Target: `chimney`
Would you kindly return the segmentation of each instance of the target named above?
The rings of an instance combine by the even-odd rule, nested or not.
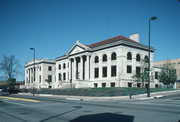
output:
[[[136,33],[135,34],[131,34],[129,37],[130,39],[135,41],[139,43],[140,43],[140,34]]]

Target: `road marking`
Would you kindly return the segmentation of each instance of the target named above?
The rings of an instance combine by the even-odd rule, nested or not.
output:
[[[31,99],[19,98],[14,97],[10,97],[0,96],[0,98],[11,99],[19,100],[26,101],[35,102],[39,102],[41,101]]]
[[[74,98],[66,98],[67,100],[71,100],[80,101],[82,99]]]

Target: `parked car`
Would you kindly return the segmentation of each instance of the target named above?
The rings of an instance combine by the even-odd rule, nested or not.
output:
[[[5,95],[9,95],[9,92],[5,89],[0,89],[0,96]]]

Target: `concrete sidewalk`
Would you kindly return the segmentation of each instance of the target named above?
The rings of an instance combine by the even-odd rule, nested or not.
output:
[[[130,96],[120,96],[104,97],[97,97],[81,96],[74,96],[64,95],[60,95],[44,94],[35,94],[35,96],[43,96],[56,98],[60,98],[70,100],[75,100],[90,101],[102,101],[117,100],[126,100],[130,99]],[[172,91],[167,91],[159,92],[155,92],[151,93],[151,97],[147,97],[147,94],[132,95],[131,98],[132,99],[150,99],[157,98],[169,95],[178,94],[180,94],[180,90],[174,90]],[[30,93],[19,93],[17,94],[24,95],[31,95],[32,97],[32,94]]]

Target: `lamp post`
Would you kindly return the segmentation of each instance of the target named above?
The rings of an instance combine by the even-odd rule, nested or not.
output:
[[[149,34],[148,47],[148,59],[149,57],[148,64],[148,80],[147,93],[147,97],[150,97],[150,43],[151,45],[150,41],[151,29],[151,20],[155,20],[158,18],[154,16],[150,18],[149,19]]]
[[[33,71],[34,69],[33,76],[33,96],[34,94],[34,89],[35,77],[35,48],[30,48],[30,50],[33,50]]]

